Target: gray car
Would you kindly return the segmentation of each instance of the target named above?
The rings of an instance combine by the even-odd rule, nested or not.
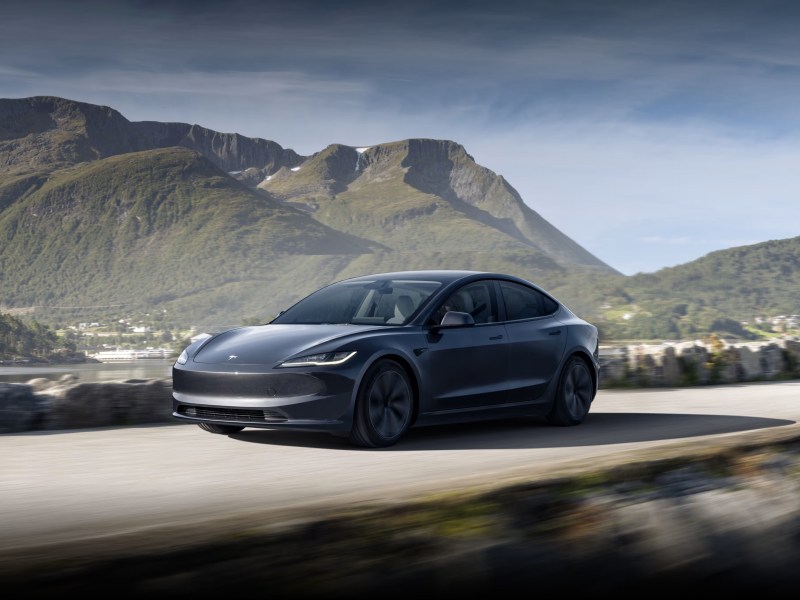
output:
[[[247,427],[326,431],[347,436],[354,445],[385,448],[398,442],[409,427],[519,416],[543,416],[555,426],[579,425],[588,413],[598,388],[598,330],[537,285],[514,276],[484,272],[440,270],[385,273],[352,278],[323,287],[287,309],[268,324],[235,328],[200,340],[187,347],[173,366],[173,416],[216,434],[233,434]]]

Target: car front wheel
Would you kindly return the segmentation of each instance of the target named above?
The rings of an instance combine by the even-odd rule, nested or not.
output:
[[[585,362],[577,356],[572,356],[563,369],[553,406],[547,416],[547,420],[552,424],[562,426],[571,426],[580,424],[588,414],[594,395],[594,386],[591,374]]]
[[[198,426],[202,429],[208,432],[218,434],[228,435],[237,433],[243,430],[245,428],[243,426],[221,425],[206,423],[199,423]]]
[[[352,444],[367,447],[385,447],[395,444],[409,427],[413,408],[413,393],[409,379],[404,369],[394,361],[386,359],[377,362],[368,370],[359,389],[356,403],[353,427],[349,438]]]

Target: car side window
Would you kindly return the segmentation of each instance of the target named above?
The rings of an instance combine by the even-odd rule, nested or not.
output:
[[[492,282],[487,280],[474,282],[461,287],[448,297],[434,314],[432,319],[436,324],[440,323],[445,314],[450,311],[466,312],[472,316],[476,324],[497,322],[499,320],[497,306],[492,289]]]
[[[501,281],[500,288],[506,311],[506,320],[518,320],[545,316],[553,313],[559,308],[555,301],[538,291],[516,283]]]

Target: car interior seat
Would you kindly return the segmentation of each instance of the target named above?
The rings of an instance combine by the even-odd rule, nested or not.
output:
[[[456,296],[459,298],[461,305],[460,311],[472,314],[471,313],[474,309],[474,304],[471,295],[467,292],[462,290],[462,291],[457,292]]]
[[[394,312],[394,317],[387,320],[387,323],[392,324],[399,324],[404,322],[414,311],[414,306],[412,298],[407,295],[401,295],[397,297]]]

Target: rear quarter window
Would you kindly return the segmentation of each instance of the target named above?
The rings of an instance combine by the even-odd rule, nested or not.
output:
[[[558,304],[552,299],[538,291],[512,282],[500,282],[500,289],[506,311],[506,320],[518,320],[545,316],[553,314],[558,309]]]

